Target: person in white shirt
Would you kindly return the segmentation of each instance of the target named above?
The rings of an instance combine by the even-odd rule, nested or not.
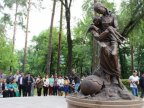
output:
[[[43,95],[46,96],[48,95],[48,91],[49,83],[49,76],[47,74],[44,79],[43,77],[44,86],[43,84]]]
[[[16,78],[16,83],[18,84],[19,77],[21,77],[20,73],[19,72],[18,70],[14,76],[15,80]]]
[[[64,84],[64,80],[61,75],[60,75],[57,82],[58,88],[58,95],[61,96],[63,95]]]
[[[137,71],[135,71],[132,73],[134,74],[129,77],[129,81],[132,92],[132,93],[134,96],[138,96],[138,91],[139,77],[137,75]]]

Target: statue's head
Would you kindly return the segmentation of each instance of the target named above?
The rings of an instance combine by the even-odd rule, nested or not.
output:
[[[100,16],[97,16],[97,15],[93,17],[93,22],[95,26],[99,25],[100,23],[100,19],[101,21]]]
[[[100,14],[103,14],[104,15],[107,11],[106,7],[102,4],[102,3],[98,2],[94,4],[94,11]]]

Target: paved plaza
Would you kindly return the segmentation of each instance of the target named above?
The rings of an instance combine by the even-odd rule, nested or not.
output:
[[[45,97],[25,97],[9,98],[0,98],[0,108],[67,108],[67,106],[66,99],[64,97],[54,96],[49,96]]]
[[[36,96],[34,97],[23,97],[7,98],[0,98],[0,108],[67,108],[67,106],[66,99],[64,97],[56,96],[39,97]],[[143,100],[144,102],[144,99]]]

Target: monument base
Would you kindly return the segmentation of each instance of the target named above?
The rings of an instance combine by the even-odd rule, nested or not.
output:
[[[66,108],[143,108],[143,101],[141,99],[133,100],[124,100],[108,101],[101,101],[95,100],[83,99],[77,98],[79,97],[68,96],[66,100],[67,100],[68,107]]]

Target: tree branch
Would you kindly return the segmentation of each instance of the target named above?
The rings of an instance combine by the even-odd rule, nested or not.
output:
[[[140,23],[141,19],[143,19],[144,17],[144,9],[142,4],[139,4],[136,8],[132,14],[132,17],[123,30],[122,35],[125,37],[127,37],[130,32],[131,32],[138,23]]]
[[[72,0],[70,0],[69,7],[70,9],[72,1]]]
[[[127,27],[126,25],[122,33],[122,36],[127,37],[128,35],[134,28],[141,20],[142,18],[143,20],[144,16],[143,18],[144,14],[143,12],[142,14],[138,16],[134,19],[130,20],[128,24],[127,23]]]
[[[63,5],[66,7],[66,4],[62,1],[64,0],[59,0],[62,4]]]

